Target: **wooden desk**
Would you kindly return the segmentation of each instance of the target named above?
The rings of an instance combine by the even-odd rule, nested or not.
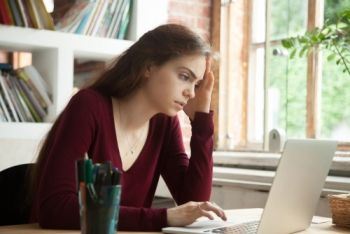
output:
[[[34,234],[32,233],[39,234],[80,234],[80,230],[56,230],[42,229],[36,224],[26,224],[24,225],[0,226],[0,234]],[[341,228],[337,227],[330,222],[332,221],[328,221],[321,224],[311,224],[310,228],[306,230],[298,233],[303,234],[321,234],[350,233],[350,229]],[[238,214],[247,215],[251,215],[253,216],[262,211],[259,209],[243,209],[241,210],[231,210],[225,211],[230,215],[234,215],[236,218]],[[118,234],[126,234],[130,233],[135,234],[158,234],[161,232],[124,232],[120,231]]]

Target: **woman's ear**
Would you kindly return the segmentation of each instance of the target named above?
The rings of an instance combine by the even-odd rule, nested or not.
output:
[[[152,73],[154,70],[155,66],[152,64],[150,63],[146,65],[145,68],[144,77],[147,78],[151,77]]]

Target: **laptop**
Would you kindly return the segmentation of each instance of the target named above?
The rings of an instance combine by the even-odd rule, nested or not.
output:
[[[276,173],[269,194],[266,204],[261,216],[253,218],[248,216],[246,220],[242,220],[242,216],[238,218],[240,223],[235,222],[203,219],[202,218],[190,225],[183,227],[168,227],[161,229],[165,233],[244,233],[273,234],[281,234],[292,233],[304,230],[308,228],[314,214],[327,176],[336,150],[337,145],[337,141],[307,139],[289,139],[285,144],[283,153],[280,159]],[[232,216],[232,220],[236,219]]]

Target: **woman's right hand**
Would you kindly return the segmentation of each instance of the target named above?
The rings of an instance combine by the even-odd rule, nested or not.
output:
[[[195,112],[200,112],[209,113],[210,111],[210,107],[211,99],[214,83],[214,78],[215,78],[213,73],[211,70],[211,66],[212,60],[209,56],[206,59],[206,67],[203,79],[200,84],[198,88],[196,88],[195,92],[195,96],[194,98],[190,98],[187,103],[184,107],[184,111],[188,117],[192,120],[194,119]]]
[[[169,226],[185,226],[190,224],[194,222],[198,218],[204,216],[212,220],[214,217],[212,213],[213,212],[224,221],[228,220],[227,219],[225,213],[221,208],[214,203],[208,202],[188,202],[182,205],[167,209],[167,221]]]

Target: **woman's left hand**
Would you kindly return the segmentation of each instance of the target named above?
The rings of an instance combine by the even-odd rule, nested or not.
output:
[[[212,71],[211,70],[211,63],[212,61],[210,57],[206,57],[206,68],[203,79],[200,85],[195,91],[195,97],[187,101],[189,102],[184,106],[184,112],[188,115],[191,120],[193,120],[195,112],[202,112],[209,113],[210,109],[211,97],[214,84],[214,76]]]

